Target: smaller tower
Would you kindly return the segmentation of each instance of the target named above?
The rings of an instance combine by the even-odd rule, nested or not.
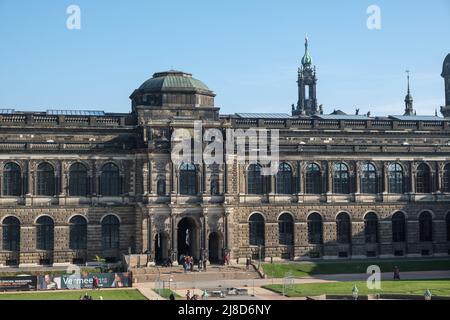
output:
[[[444,61],[443,66],[443,70],[441,75],[444,79],[445,89],[445,106],[441,108],[441,112],[445,118],[449,118],[450,116],[450,54],[448,54]]]
[[[407,116],[412,116],[416,115],[416,113],[413,108],[413,98],[410,91],[410,71],[408,70],[406,71],[407,75],[407,94],[405,98],[405,111],[404,115]]]
[[[314,68],[313,64],[312,59],[309,53],[309,41],[307,35],[305,38],[305,53],[301,61],[302,66],[298,71],[298,100],[297,105],[292,112],[293,116],[297,116],[302,115],[309,116],[317,114],[320,112],[317,101],[316,92],[316,86],[317,82],[315,66]]]

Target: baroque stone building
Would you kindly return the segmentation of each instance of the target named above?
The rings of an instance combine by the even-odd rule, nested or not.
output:
[[[232,258],[283,259],[287,260],[383,257],[448,256],[450,250],[450,54],[444,61],[442,76],[445,80],[445,105],[441,110],[445,118],[415,115],[412,96],[409,87],[405,102],[405,115],[395,116],[348,115],[338,110],[326,116],[317,101],[317,76],[306,42],[306,50],[298,76],[299,97],[297,105],[292,105],[292,114],[245,114],[221,115],[214,103],[215,94],[203,83],[187,73],[176,71],[157,73],[131,94],[132,112],[124,114],[84,111],[50,110],[46,112],[22,112],[6,109],[0,110],[0,266],[53,265],[72,263],[82,264],[98,255],[112,262],[129,253],[145,254],[149,261],[159,263],[186,253],[198,258],[205,256],[213,263],[222,261],[226,251]],[[259,163],[239,164],[235,155],[226,155],[224,164],[175,164],[171,161],[172,135],[175,129],[194,130],[194,120],[201,121],[204,129],[278,129],[280,137],[280,168],[276,176],[262,176]]]

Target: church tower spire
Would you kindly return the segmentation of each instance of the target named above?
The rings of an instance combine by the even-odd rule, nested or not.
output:
[[[298,99],[297,106],[293,108],[292,112],[293,116],[309,116],[314,115],[320,113],[318,106],[316,95],[316,86],[317,82],[315,66],[313,66],[312,58],[309,53],[309,40],[307,34],[305,37],[305,52],[303,57],[301,61],[301,66],[298,70]]]
[[[405,116],[412,116],[416,114],[415,110],[413,108],[413,98],[411,94],[410,87],[410,71],[408,70],[406,71],[407,75],[407,94],[405,98]]]

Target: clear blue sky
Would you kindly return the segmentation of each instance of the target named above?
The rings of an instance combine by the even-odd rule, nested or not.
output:
[[[318,98],[327,113],[339,108],[352,114],[357,106],[365,113],[369,110],[376,115],[403,113],[406,87],[405,70],[411,69],[413,97],[419,114],[434,114],[434,110],[444,104],[443,80],[440,76],[443,60],[450,51],[450,0],[409,1],[405,0],[280,1],[246,0],[201,1],[171,0],[164,1],[48,0],[33,1],[17,0],[0,0],[0,107],[21,110],[42,110],[59,108],[104,110],[112,112],[128,112],[130,108],[129,94],[154,73],[172,68],[190,72],[217,93],[216,104],[221,107],[221,113],[248,112],[290,112],[290,104],[297,102],[296,74],[304,49],[304,33],[309,35],[311,52],[318,74]],[[382,28],[379,32],[368,30],[366,9],[371,3],[381,7]],[[67,30],[66,25],[66,9],[72,3],[81,7],[81,30]]]

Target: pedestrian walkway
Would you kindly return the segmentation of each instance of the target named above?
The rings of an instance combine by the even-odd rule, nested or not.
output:
[[[152,287],[147,286],[135,285],[136,289],[149,300],[166,300],[155,292]]]
[[[284,297],[269,290],[262,288],[262,286],[273,284],[282,284],[284,279],[248,279],[226,280],[219,281],[217,280],[197,280],[191,273],[191,278],[187,280],[171,282],[171,286],[176,293],[184,299],[188,289],[192,292],[201,296],[203,289],[218,288],[244,288],[248,289],[249,299],[254,294],[257,299],[284,300],[288,299],[292,300],[293,298]],[[337,274],[335,275],[320,275],[293,279],[293,283],[297,284],[342,282],[361,281],[367,280],[368,274]],[[450,279],[450,270],[448,271],[435,271],[405,272],[401,273],[401,280],[437,279]],[[164,300],[151,289],[155,288],[155,282],[147,282],[145,283],[138,283],[134,285],[143,294],[148,298],[152,300]],[[390,273],[382,273],[381,280],[392,280],[394,274]],[[303,298],[294,298],[297,299],[305,299]]]

